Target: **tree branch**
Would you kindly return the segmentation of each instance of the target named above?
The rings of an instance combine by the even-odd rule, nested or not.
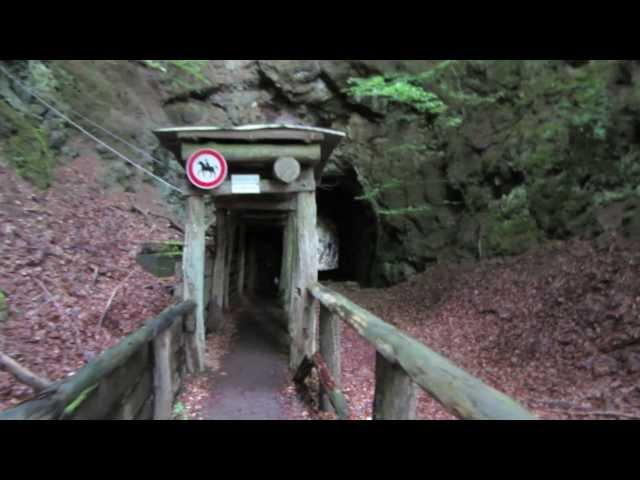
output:
[[[8,356],[1,352],[0,353],[0,367],[3,368],[13,375],[18,381],[34,389],[36,393],[51,385],[51,381],[44,377],[40,377]]]

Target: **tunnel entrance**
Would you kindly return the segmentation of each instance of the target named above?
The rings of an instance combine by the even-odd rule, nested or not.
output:
[[[351,168],[339,175],[323,175],[321,184],[317,188],[316,194],[319,217],[327,220],[336,226],[339,242],[339,264],[337,269],[319,272],[319,281],[355,281],[364,286],[369,286],[371,281],[371,269],[375,253],[377,237],[377,221],[374,211],[368,203],[354,199],[364,193],[355,171]]]
[[[278,299],[278,285],[283,254],[283,238],[284,230],[282,226],[278,225],[266,225],[254,226],[256,225],[247,227],[247,234],[250,241],[254,242],[255,248],[255,259],[256,263],[254,284],[252,290],[255,296],[261,299],[270,300]]]

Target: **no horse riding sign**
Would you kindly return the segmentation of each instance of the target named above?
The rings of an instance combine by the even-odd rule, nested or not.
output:
[[[224,182],[228,169],[227,164],[223,156],[217,151],[210,149],[202,149],[193,153],[189,158],[186,165],[186,172],[188,177],[192,184],[202,189],[214,189]]]

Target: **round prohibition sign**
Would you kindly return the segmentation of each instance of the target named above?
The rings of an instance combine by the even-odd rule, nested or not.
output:
[[[192,184],[202,189],[214,189],[224,182],[228,169],[226,161],[220,153],[211,149],[202,149],[193,153],[187,161],[186,170],[187,175]]]

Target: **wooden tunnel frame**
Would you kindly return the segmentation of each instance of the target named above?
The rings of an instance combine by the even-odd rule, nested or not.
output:
[[[287,328],[290,339],[290,367],[297,368],[304,358],[315,353],[317,341],[315,302],[308,289],[318,280],[316,220],[317,212],[315,189],[331,153],[346,134],[333,130],[295,125],[256,125],[231,128],[205,127],[185,127],[161,129],[154,131],[163,146],[171,151],[182,167],[193,152],[203,148],[211,148],[221,153],[227,161],[230,175],[217,189],[206,191],[195,188],[188,181],[187,215],[183,255],[184,300],[196,301],[196,310],[186,324],[188,333],[186,345],[188,371],[203,371],[205,342],[205,311],[209,305],[209,314],[214,316],[214,330],[222,326],[224,314],[234,296],[242,297],[255,283],[255,269],[258,263],[254,239],[247,235],[248,225],[282,226],[283,230],[283,250],[279,288],[279,293],[287,318]],[[216,248],[210,292],[205,290],[205,267],[206,195],[214,199],[216,223]],[[260,194],[232,194],[230,177],[235,173],[260,173]]]

